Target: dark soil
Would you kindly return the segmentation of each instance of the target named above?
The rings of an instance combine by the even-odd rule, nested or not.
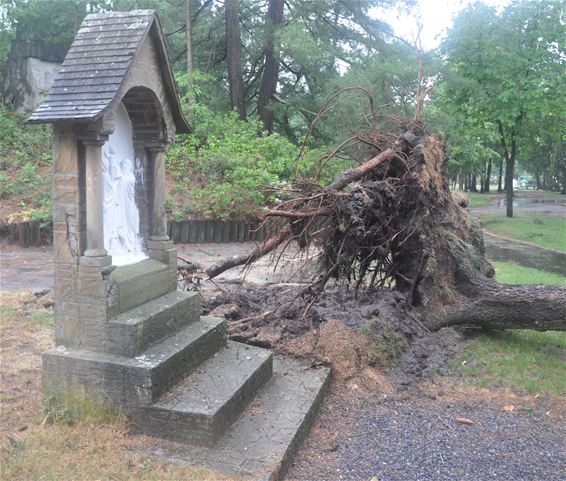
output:
[[[366,367],[374,367],[389,373],[390,381],[396,388],[405,389],[418,381],[438,374],[445,375],[450,373],[454,357],[461,347],[461,335],[452,328],[430,333],[419,321],[418,311],[408,307],[404,296],[390,289],[355,290],[344,287],[329,288],[322,292],[309,310],[304,312],[305,285],[287,284],[258,285],[246,282],[225,282],[219,284],[221,291],[204,291],[204,313],[226,317],[230,322],[230,339],[272,349],[317,363],[329,364],[336,378],[347,379],[360,375]]]

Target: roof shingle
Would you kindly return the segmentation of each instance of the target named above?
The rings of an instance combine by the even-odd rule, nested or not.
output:
[[[110,12],[99,14],[89,14],[84,20],[67,54],[59,72],[45,101],[33,112],[28,121],[33,123],[78,120],[97,120],[111,106],[119,91],[125,76],[137,51],[149,33],[152,26],[156,25],[158,52],[164,68],[161,69],[176,127],[177,132],[189,132],[190,128],[182,114],[158,18],[153,10],[136,10],[128,12]]]

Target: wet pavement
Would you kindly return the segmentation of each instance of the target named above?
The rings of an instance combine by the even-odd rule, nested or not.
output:
[[[550,249],[542,248],[526,243],[503,237],[484,231],[484,240],[488,259],[492,261],[500,261],[507,262],[511,261],[523,266],[547,271],[566,276],[566,252],[562,252]]]
[[[38,248],[23,248],[15,246],[0,246],[0,291],[31,291],[36,292],[54,288],[54,267],[52,251],[50,247]]]
[[[555,194],[542,194],[535,191],[523,191],[515,194],[513,202],[514,211],[518,213],[529,214],[537,214],[550,215],[564,218],[566,221],[566,196]],[[498,214],[505,215],[506,209],[506,201],[504,195],[495,195],[487,194],[490,198],[490,202],[480,207],[469,208],[470,212],[477,216]]]

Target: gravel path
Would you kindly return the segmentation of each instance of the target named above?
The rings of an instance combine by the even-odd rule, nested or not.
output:
[[[566,406],[547,399],[494,398],[488,394],[471,393],[455,396],[441,393],[411,394],[390,397],[362,395],[352,396],[352,389],[334,388],[324,405],[320,416],[287,478],[288,481],[378,480],[383,481],[492,481],[565,481],[566,474]],[[457,416],[473,420],[474,424],[468,425],[453,421]],[[504,406],[514,406],[513,412],[504,412]]]

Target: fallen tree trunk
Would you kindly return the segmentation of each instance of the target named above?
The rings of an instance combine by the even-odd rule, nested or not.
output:
[[[566,287],[562,286],[527,285],[490,285],[478,296],[469,300],[454,310],[428,323],[435,330],[440,328],[461,325],[477,325],[485,328],[496,329],[530,329],[540,331],[556,330],[561,331],[566,331]]]

